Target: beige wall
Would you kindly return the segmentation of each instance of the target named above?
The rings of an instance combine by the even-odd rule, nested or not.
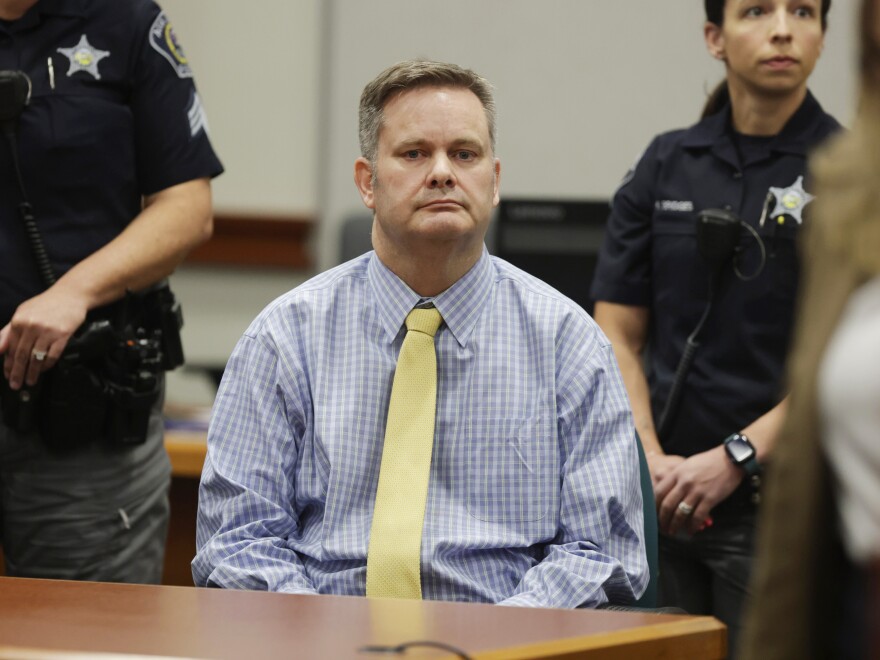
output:
[[[320,214],[328,225],[360,205],[351,178],[351,164],[357,155],[356,102],[363,84],[385,66],[400,59],[423,56],[454,61],[476,68],[496,84],[499,109],[499,151],[504,160],[503,191],[513,195],[606,196],[654,133],[693,122],[706,92],[722,75],[721,66],[706,55],[702,40],[702,3],[697,0],[453,0],[438,4],[425,0],[255,0],[245,3],[228,0],[159,0],[172,19],[193,66],[209,118],[211,135],[228,170],[215,184],[215,203],[219,209],[291,214]],[[852,65],[856,0],[834,0],[825,52],[811,84],[821,102],[844,122],[851,115],[853,86]],[[325,258],[333,245],[321,246]]]
[[[404,58],[422,57],[452,61],[476,69],[495,84],[499,115],[498,152],[502,160],[502,196],[609,197],[623,175],[654,134],[694,122],[708,91],[723,77],[722,65],[707,55],[702,38],[702,1],[690,0],[449,0],[439,4],[425,0],[327,0],[327,31],[330,57],[323,143],[327,143],[327,166],[321,172],[319,264],[324,268],[334,264],[340,219],[362,206],[352,182],[352,162],[357,155],[356,104],[363,85],[387,65]],[[857,0],[834,0],[826,48],[811,85],[821,103],[844,123],[851,114],[853,86],[852,35]]]
[[[448,0],[441,5],[425,0],[255,0],[246,4],[229,0],[162,0],[192,63],[208,114],[212,137],[228,171],[215,183],[215,200],[218,210],[320,216],[319,264],[324,268],[335,262],[338,220],[361,206],[352,183],[351,166],[357,154],[356,125],[357,98],[364,83],[388,64],[404,58],[427,57],[455,61],[480,71],[496,84],[499,109],[499,152],[503,159],[503,192],[510,195],[606,196],[654,133],[693,122],[707,90],[724,74],[720,66],[706,55],[702,40],[702,3],[692,0]],[[852,114],[852,36],[857,0],[834,0],[827,47],[811,85],[822,103],[843,122]]]
[[[215,209],[219,212],[279,216],[313,216],[316,211],[319,94],[320,0],[255,0],[247,3],[224,0],[158,0],[171,19],[193,69],[209,122],[211,139],[227,171],[213,183]],[[254,270],[183,267],[172,278],[172,284],[184,308],[183,340],[188,366],[225,363],[236,342],[256,314],[275,297],[303,281],[302,274]],[[168,400],[179,403],[209,405],[213,399],[213,385],[203,376],[185,367],[168,374]]]
[[[319,27],[320,0],[254,0],[245,3],[228,0],[158,0],[171,19],[192,66],[208,118],[211,138],[227,170],[214,184],[215,207],[226,212],[240,211],[287,215],[312,215],[316,209],[317,170],[315,166],[317,143],[320,32]]]
[[[208,115],[212,139],[228,171],[213,185],[217,211],[318,217],[316,249],[320,269],[336,264],[340,219],[363,208],[352,181],[352,164],[357,155],[357,101],[363,85],[384,67],[403,58],[426,57],[454,61],[482,72],[495,84],[499,111],[499,154],[502,159],[502,195],[609,197],[627,169],[655,133],[694,122],[707,92],[724,74],[720,65],[706,54],[702,39],[702,3],[695,0],[491,0],[305,0],[161,0],[191,61]],[[188,269],[175,276],[188,317],[184,338],[189,353],[201,361],[223,361],[255,312],[300,279],[286,274]],[[834,0],[826,49],[811,85],[822,104],[845,123],[853,109],[855,0]]]

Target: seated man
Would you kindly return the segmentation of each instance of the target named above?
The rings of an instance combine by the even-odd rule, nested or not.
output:
[[[417,61],[393,65],[365,87],[360,104],[361,157],[355,161],[355,182],[366,206],[374,211],[373,251],[320,275],[276,300],[251,324],[230,358],[215,404],[201,486],[194,577],[196,585],[289,592],[419,598],[550,607],[597,606],[606,602],[630,603],[643,592],[648,581],[636,447],[628,401],[609,341],[582,309],[544,283],[487,254],[483,240],[498,193],[500,162],[495,156],[495,116],[490,84],[474,73],[451,64]]]

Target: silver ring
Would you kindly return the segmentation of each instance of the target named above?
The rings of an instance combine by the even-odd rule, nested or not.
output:
[[[40,362],[44,361],[47,356],[47,351],[40,351],[36,349],[32,351],[32,357],[35,361]]]
[[[677,511],[686,516],[690,516],[694,511],[694,507],[688,504],[681,500],[677,507]]]

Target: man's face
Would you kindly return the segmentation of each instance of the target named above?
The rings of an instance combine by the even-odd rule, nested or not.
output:
[[[393,97],[383,106],[384,122],[380,131],[375,173],[366,160],[359,158],[356,167],[356,181],[366,206],[375,211],[374,244],[384,244],[397,251],[429,245],[456,251],[474,251],[478,257],[493,207],[499,202],[498,183],[500,164],[492,153],[487,120],[482,104],[472,92],[462,87],[418,87]]]

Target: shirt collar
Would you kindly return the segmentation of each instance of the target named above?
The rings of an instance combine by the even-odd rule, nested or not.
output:
[[[807,94],[801,105],[772,143],[771,148],[780,151],[786,151],[800,155],[807,155],[810,148],[810,140],[812,136],[813,129],[825,113],[818,102],[808,90]]]
[[[443,317],[444,323],[462,347],[466,346],[476,324],[491,294],[494,281],[494,265],[484,245],[481,257],[469,271],[444,292],[430,299]],[[377,311],[390,343],[395,339],[403,327],[407,314],[423,299],[382,263],[374,251],[367,266],[367,275]]]
[[[806,137],[810,137],[810,127],[821,119],[824,111],[808,89],[805,99],[780,132],[768,146],[770,150],[787,152],[805,156],[809,147]],[[730,116],[731,109],[729,101],[720,111],[706,118],[687,130],[683,143],[684,148],[704,148],[715,147],[725,140],[729,141],[732,132]]]

